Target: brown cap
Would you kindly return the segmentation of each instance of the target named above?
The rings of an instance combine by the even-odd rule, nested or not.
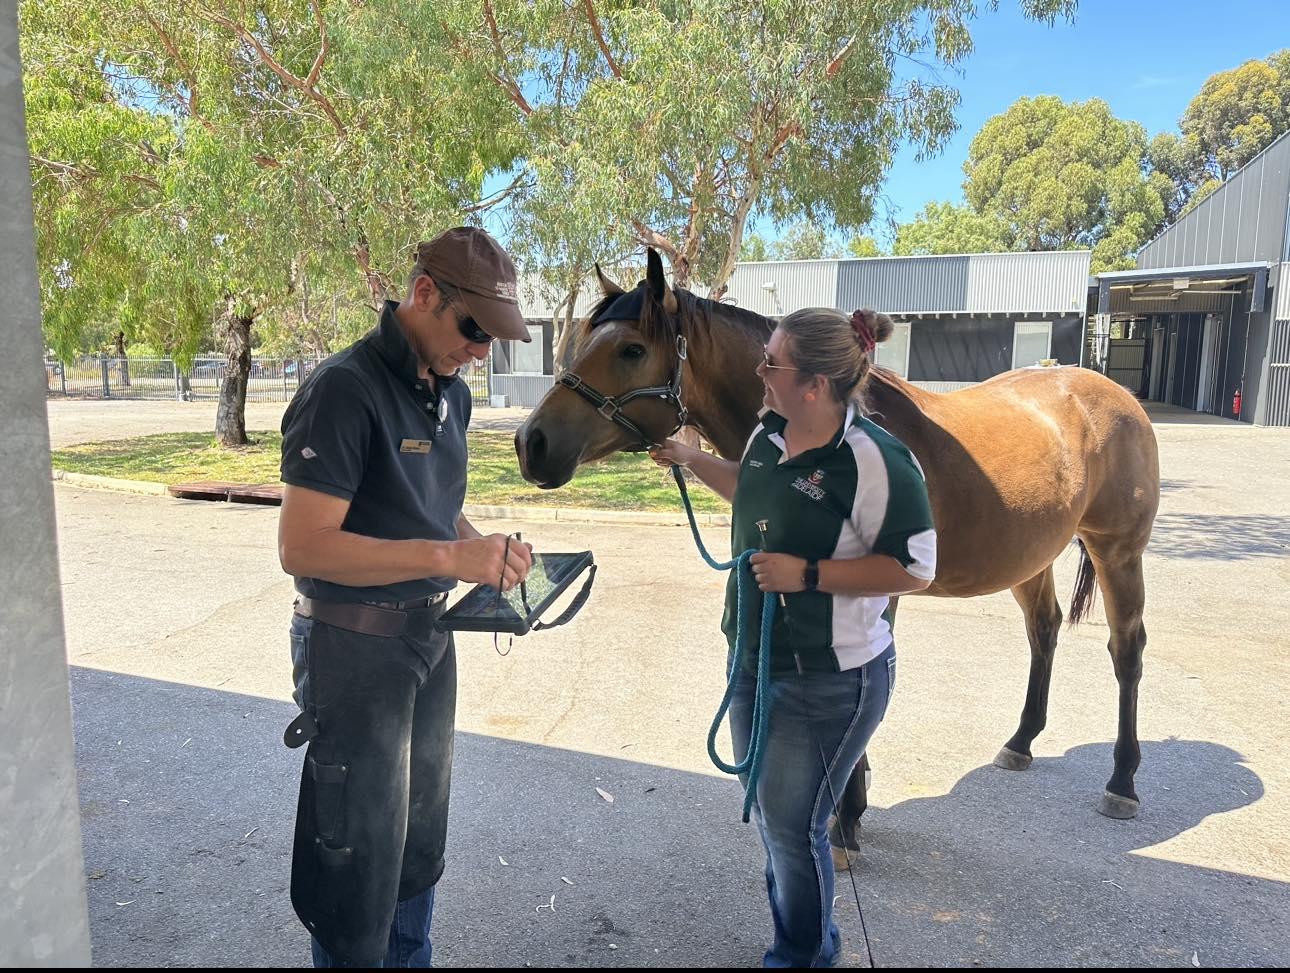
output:
[[[437,282],[457,287],[470,315],[483,330],[497,338],[521,340],[527,342],[531,339],[518,305],[517,278],[512,260],[491,235],[478,227],[460,226],[445,231],[429,241],[417,244],[417,261]]]

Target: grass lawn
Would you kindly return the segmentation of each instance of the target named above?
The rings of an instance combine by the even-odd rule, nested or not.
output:
[[[655,466],[644,454],[619,454],[579,469],[572,482],[559,490],[543,491],[524,482],[519,473],[511,432],[471,432],[469,442],[471,459],[467,503],[497,505],[530,505],[642,511],[673,511],[681,509],[679,495],[670,473]],[[53,466],[62,471],[175,484],[195,480],[222,480],[253,484],[278,483],[281,440],[279,432],[250,432],[251,445],[238,450],[217,447],[210,433],[171,433],[74,446],[53,452]],[[696,512],[725,513],[730,507],[704,486],[691,481],[690,494]]]

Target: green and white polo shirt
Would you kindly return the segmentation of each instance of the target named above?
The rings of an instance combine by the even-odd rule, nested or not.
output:
[[[935,575],[936,540],[923,473],[909,449],[895,437],[850,407],[834,441],[786,460],[785,419],[765,409],[742,457],[732,511],[732,555],[763,547],[758,522],[765,519],[767,550],[810,559],[854,559],[873,554],[891,555],[913,576],[930,581]],[[795,649],[805,670],[838,671],[860,667],[886,650],[892,638],[889,597],[850,597],[806,591],[786,594],[788,622],[782,608],[777,611],[772,638],[772,670],[793,670]],[[749,643],[755,653],[760,641],[760,593],[751,585],[745,606]],[[733,649],[736,636],[737,597],[735,572],[730,572],[722,627]]]

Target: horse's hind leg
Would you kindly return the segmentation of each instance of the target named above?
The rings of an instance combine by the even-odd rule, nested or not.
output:
[[[1031,579],[1012,588],[1012,593],[1023,609],[1031,651],[1031,664],[1026,699],[1018,729],[995,758],[994,765],[1005,769],[1022,771],[1032,763],[1031,743],[1045,727],[1053,661],[1062,615],[1055,592],[1053,569],[1051,565]]]
[[[1143,616],[1145,594],[1140,552],[1122,553],[1114,546],[1100,545],[1096,536],[1084,538],[1094,562],[1103,598],[1110,634],[1108,646],[1119,686],[1119,718],[1117,739],[1114,749],[1114,769],[1098,808],[1101,813],[1110,817],[1124,819],[1135,817],[1141,805],[1134,787],[1134,777],[1140,762],[1140,751],[1137,732],[1137,698],[1146,638]]]

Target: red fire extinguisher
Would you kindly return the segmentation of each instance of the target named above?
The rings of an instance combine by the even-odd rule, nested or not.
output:
[[[1239,386],[1235,391],[1232,403],[1232,410],[1235,418],[1239,419],[1241,414],[1242,394]]]

